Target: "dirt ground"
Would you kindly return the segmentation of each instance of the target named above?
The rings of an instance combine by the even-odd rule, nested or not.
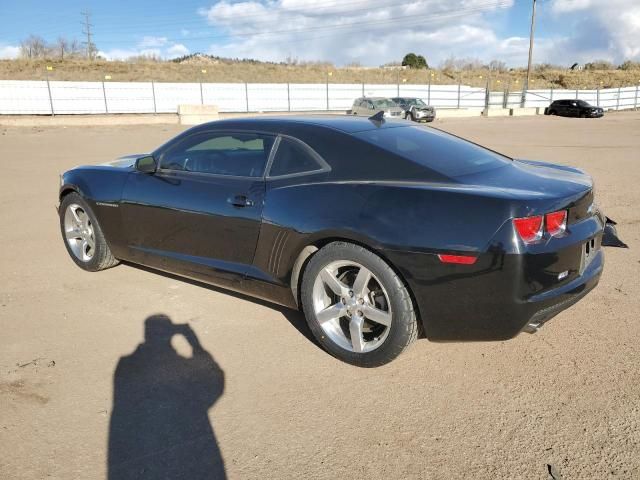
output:
[[[595,177],[598,203],[619,225],[619,234],[632,248],[606,250],[606,267],[599,287],[580,303],[555,318],[538,333],[496,343],[438,344],[421,339],[391,365],[369,371],[337,362],[310,341],[302,316],[270,305],[129,266],[121,266],[99,273],[86,273],[75,266],[63,248],[55,209],[59,172],[79,164],[101,162],[126,153],[147,151],[182,130],[179,126],[0,128],[0,413],[0,479],[83,479],[118,478],[214,478],[223,474],[235,479],[365,478],[382,479],[425,478],[547,479],[549,466],[564,479],[640,478],[640,113],[629,112],[588,120],[539,117],[439,120],[435,125],[513,156],[553,161],[583,167]],[[135,457],[143,446],[152,448],[154,455]]]

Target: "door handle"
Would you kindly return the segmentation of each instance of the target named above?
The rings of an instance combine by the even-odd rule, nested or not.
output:
[[[232,205],[236,207],[250,207],[254,205],[254,202],[244,195],[236,195],[231,197],[226,201]]]

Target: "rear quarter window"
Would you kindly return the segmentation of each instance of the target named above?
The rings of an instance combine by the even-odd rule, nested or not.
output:
[[[445,176],[454,178],[460,176],[479,173],[503,167],[511,163],[511,159],[487,149],[449,134],[430,128],[415,126],[369,130],[356,133],[355,136],[376,146],[426,167]]]
[[[275,153],[269,173],[269,177],[276,177],[316,172],[325,169],[326,163],[320,159],[318,155],[305,145],[297,141],[284,137],[282,137]]]

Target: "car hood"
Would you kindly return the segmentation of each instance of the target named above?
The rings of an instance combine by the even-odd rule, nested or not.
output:
[[[99,164],[101,166],[111,167],[118,168],[130,168],[134,166],[137,159],[149,154],[136,154],[128,155],[124,156],[112,161]]]
[[[408,107],[418,111],[425,111],[430,112],[434,111],[434,107],[430,106],[419,107],[417,106]]]

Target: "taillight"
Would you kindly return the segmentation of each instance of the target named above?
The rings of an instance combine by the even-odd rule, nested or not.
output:
[[[557,236],[562,234],[566,231],[567,217],[567,210],[562,210],[544,215],[540,215],[528,217],[518,218],[514,219],[513,222],[520,237],[525,243],[532,243],[541,239],[545,230],[552,236]]]
[[[566,228],[567,218],[567,211],[565,210],[546,214],[545,222],[546,226],[546,230],[550,235],[555,236],[560,235],[565,232]]]
[[[543,215],[535,216],[513,219],[514,225],[521,239],[526,243],[531,243],[541,239],[543,232]]]

